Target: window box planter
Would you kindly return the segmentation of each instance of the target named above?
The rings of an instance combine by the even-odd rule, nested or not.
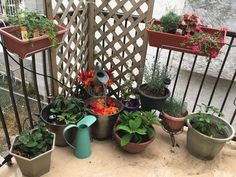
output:
[[[52,47],[52,45],[47,35],[44,35],[27,40],[21,40],[21,39],[17,37],[17,32],[18,32],[15,26],[8,26],[10,27],[6,27],[0,28],[0,33],[4,42],[5,46],[9,51],[9,52],[17,54],[20,58],[24,58],[29,56],[33,54],[47,49],[51,47]],[[57,34],[58,42],[61,43],[64,34],[67,30],[67,29],[59,25],[56,25],[57,30]]]
[[[219,43],[219,48],[211,48],[209,52],[205,53],[206,52],[193,52],[191,48],[192,46],[188,44],[183,45],[186,40],[187,40],[186,36],[185,36],[178,34],[174,34],[158,31],[153,31],[149,28],[147,28],[148,35],[149,41],[149,45],[152,46],[160,48],[166,48],[171,49],[177,51],[188,53],[195,54],[203,56],[210,56],[208,55],[212,52],[210,51],[214,51],[218,54],[220,50],[224,45],[224,42]],[[211,34],[220,33],[220,35],[223,42],[225,39],[226,34],[226,30],[221,30],[204,27],[201,27],[201,28],[204,33]],[[160,24],[160,21],[156,20],[153,20],[151,23],[155,25],[156,24]],[[215,58],[217,55],[213,56],[210,57]]]

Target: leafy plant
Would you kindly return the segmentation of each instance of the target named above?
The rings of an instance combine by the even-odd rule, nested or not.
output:
[[[120,146],[124,146],[130,142],[137,143],[145,142],[145,141],[150,139],[155,135],[155,131],[152,127],[153,124],[157,124],[157,119],[155,115],[153,113],[149,112],[144,112],[139,111],[135,112],[124,112],[120,117],[120,124],[119,122],[116,128],[116,132],[120,133],[122,135],[120,144],[122,145]]]
[[[177,99],[173,97],[172,97],[168,99],[167,99],[164,104],[163,109],[163,111],[172,116],[176,117],[180,117],[184,116],[182,114],[186,112],[186,107],[183,105],[182,107],[182,101]]]
[[[47,131],[47,130],[42,123],[39,123],[37,127],[33,129],[23,131],[20,135],[16,140],[14,144],[13,152],[19,155],[30,159],[35,157],[51,149],[53,142],[53,134]]]
[[[223,135],[224,135],[224,125],[223,125],[220,123],[213,122],[214,116],[224,117],[223,116],[223,115],[219,110],[219,109],[213,106],[208,106],[204,104],[198,106],[200,109],[198,113],[189,115],[188,118],[193,128],[204,134],[208,136],[214,137],[218,135],[216,134]],[[209,113],[206,113],[207,112]]]
[[[20,9],[17,9],[16,14],[15,14],[12,16],[8,16],[8,20],[9,24],[14,25],[19,28],[22,27],[26,27],[27,29],[27,36],[29,39],[34,37],[33,36],[34,30],[38,30],[41,35],[46,34],[54,47],[58,47],[57,31],[56,27],[52,20],[49,19],[43,16],[36,12],[25,11]]]
[[[178,28],[181,17],[182,16],[177,15],[175,12],[171,11],[165,15],[161,17],[160,22],[164,32],[172,32],[172,31],[177,29]]]
[[[121,94],[122,98],[126,101],[129,101],[131,98],[132,97],[136,98],[135,97],[135,91],[134,84],[136,80],[135,77],[131,71],[128,75],[128,77],[123,84],[121,90]]]
[[[186,33],[194,34],[195,32],[196,25],[197,26],[202,25],[203,21],[204,20],[200,20],[198,16],[195,14],[190,13],[190,14],[187,13],[181,16],[180,25],[179,25],[182,30],[183,30],[183,34],[188,34]]]
[[[145,73],[144,74],[145,79],[147,83],[147,85],[151,90],[152,93],[159,93],[161,95],[165,95],[165,88],[166,82],[170,77],[166,68],[164,65],[162,67],[159,62],[154,66],[154,70],[146,69]]]
[[[57,118],[57,122],[58,121],[63,124],[71,124],[76,123],[79,118],[83,117],[84,113],[84,102],[80,99],[72,96],[70,97],[65,97],[61,95],[58,95],[53,102],[50,112],[56,114]]]

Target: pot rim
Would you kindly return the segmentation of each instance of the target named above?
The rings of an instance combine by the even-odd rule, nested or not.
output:
[[[187,114],[188,116],[188,111],[187,111],[183,114],[186,116],[180,117],[175,117],[168,114],[167,112],[163,111],[162,110],[163,117],[165,115],[169,116],[164,118],[175,120],[173,121],[185,121],[186,119]]]
[[[154,99],[164,99],[169,97],[170,95],[170,91],[166,86],[165,89],[167,92],[167,94],[163,96],[157,97],[158,96],[153,96],[145,94],[141,89],[141,87],[144,87],[142,86],[147,85],[147,83],[143,84],[141,84],[138,88],[138,92],[142,95],[149,98]]]
[[[235,134],[235,130],[234,129],[228,122],[223,119],[220,118],[216,116],[213,116],[217,119],[219,119],[223,121],[225,125],[229,126],[228,127],[231,131],[232,132],[231,135],[230,135],[226,138],[214,138],[206,135],[200,132],[194,128],[192,126],[189,119],[187,119],[187,122],[186,120],[188,128],[190,128],[194,131],[200,135],[204,137],[212,140],[226,142],[224,141],[229,141],[234,138]],[[196,112],[195,114],[197,114]]]
[[[53,134],[53,143],[50,150],[47,151],[31,159],[29,159],[25,157],[18,155],[12,152],[13,150],[14,144],[16,140],[16,138],[20,136],[20,135],[15,136],[13,141],[9,152],[12,156],[17,157],[21,159],[23,159],[27,161],[33,161],[38,158],[40,158],[40,157],[45,155],[46,154],[50,153],[54,150],[55,146],[55,141],[56,137],[55,133],[54,133],[50,131],[47,132],[51,132],[49,133]]]

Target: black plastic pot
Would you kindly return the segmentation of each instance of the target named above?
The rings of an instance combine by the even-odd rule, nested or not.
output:
[[[55,143],[56,146],[67,146],[67,144],[64,138],[63,134],[64,128],[68,125],[64,124],[63,125],[52,123],[48,121],[48,117],[52,114],[50,111],[52,104],[48,104],[47,106],[43,108],[40,114],[40,116],[41,120],[45,123],[48,129],[52,132],[56,134],[56,138]],[[67,140],[72,144],[75,137],[76,129],[71,129],[66,135]]]
[[[168,88],[165,88],[165,95],[160,97],[159,97],[148,95],[144,92],[144,86],[145,88],[147,84],[143,84],[138,87],[138,91],[140,96],[141,106],[142,110],[147,111],[149,111],[153,109],[157,109],[158,111],[162,111],[162,108],[165,101],[170,95],[170,92]]]
[[[131,112],[137,111],[139,108],[140,104],[139,99],[131,99],[130,101],[132,104],[128,106],[126,105],[127,101],[123,100],[120,101],[124,104],[124,111]]]

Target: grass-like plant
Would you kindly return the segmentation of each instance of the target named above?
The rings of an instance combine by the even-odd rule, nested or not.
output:
[[[183,105],[182,107],[182,101],[176,98],[172,97],[166,100],[164,105],[163,107],[163,111],[170,115],[170,116],[177,117],[182,117],[182,115],[185,111],[186,113],[186,107]]]

